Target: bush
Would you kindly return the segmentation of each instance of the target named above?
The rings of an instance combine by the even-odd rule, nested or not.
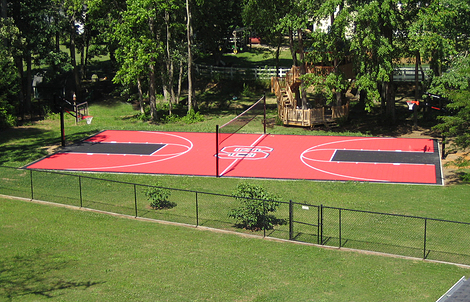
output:
[[[267,192],[262,186],[252,185],[245,183],[237,185],[237,189],[233,196],[243,204],[238,208],[230,210],[228,216],[237,220],[237,226],[243,228],[255,231],[265,229],[271,229],[276,225],[281,224],[285,224],[284,220],[277,219],[274,215],[270,214],[276,211],[280,204],[279,202],[275,200],[277,197]]]
[[[175,207],[177,204],[169,201],[169,197],[171,196],[171,191],[168,189],[161,187],[161,183],[157,183],[155,186],[149,187],[145,193],[146,196],[149,202],[150,202],[150,206],[154,209],[167,209]]]
[[[193,110],[189,111],[186,115],[181,117],[176,114],[168,115],[162,117],[161,121],[165,123],[170,123],[181,122],[187,124],[191,124],[204,121],[204,116],[199,113],[200,112],[196,112]]]
[[[181,120],[186,124],[191,124],[204,121],[205,120],[203,115],[202,115],[198,112],[193,111],[195,110],[190,110],[190,112],[188,112],[186,116],[182,117]]]

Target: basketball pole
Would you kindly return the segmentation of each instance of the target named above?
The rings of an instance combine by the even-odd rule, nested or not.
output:
[[[215,155],[216,159],[216,177],[219,177],[219,155],[218,157],[219,149],[219,125],[216,125],[216,151]]]
[[[61,146],[64,147],[65,147],[65,135],[64,118],[64,110],[62,106],[60,108],[60,118],[61,136]]]
[[[266,94],[263,95],[264,106],[263,119],[264,131],[264,135],[266,135]]]

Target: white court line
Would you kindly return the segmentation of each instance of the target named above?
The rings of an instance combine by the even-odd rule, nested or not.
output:
[[[243,159],[244,158],[236,158],[238,159],[234,159],[234,160],[222,173],[221,172],[219,176],[222,176],[229,170],[237,163]],[[254,142],[250,145],[250,147],[254,147],[260,140],[266,136],[266,134],[263,134]]]
[[[182,146],[188,149],[179,153],[161,155],[167,157],[156,160],[146,162],[114,166],[101,167],[85,168],[69,168],[65,170],[83,170],[90,171],[94,170],[111,169],[133,167],[144,165],[151,164],[168,160],[178,157],[187,153],[194,147],[192,141],[182,136],[163,132],[159,132],[141,131],[144,132],[159,135],[166,135],[175,137],[183,140],[189,143],[189,145],[177,144],[166,143],[166,145],[171,145]],[[147,156],[154,159],[155,155],[151,156]],[[121,154],[118,155],[121,156]]]
[[[350,175],[341,174],[325,170],[318,168],[311,164],[306,161],[321,162],[332,162],[330,158],[330,160],[318,160],[307,157],[306,154],[317,151],[328,150],[338,150],[332,148],[330,149],[326,148],[318,149],[321,147],[338,143],[345,143],[355,141],[359,141],[374,140],[378,139],[382,140],[391,139],[395,138],[380,138],[372,137],[370,138],[358,138],[348,139],[330,142],[324,143],[311,147],[307,149],[301,153],[300,158],[301,162],[308,167],[309,167],[320,172],[334,176],[347,178],[360,181],[385,182],[390,182],[390,180],[382,179],[378,179],[366,178]],[[376,164],[391,164],[389,163],[373,163]],[[402,151],[405,152],[416,152],[414,151]],[[423,165],[422,163],[417,165]]]

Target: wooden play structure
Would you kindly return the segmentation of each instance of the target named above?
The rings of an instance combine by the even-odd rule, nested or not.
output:
[[[82,120],[86,120],[87,124],[91,124],[93,117],[88,115],[88,103],[87,101],[77,104],[75,95],[74,93],[73,99],[73,103],[62,97],[62,100],[70,106],[71,107],[63,107],[63,111],[64,111],[71,115],[75,118],[75,124],[79,124],[77,123]]]
[[[289,126],[293,126],[312,127],[321,124],[327,124],[340,118],[347,117],[349,110],[349,103],[339,106],[329,106],[323,105],[312,108],[303,109],[300,103],[300,88],[301,84],[300,75],[300,67],[294,66],[287,72],[285,77],[271,77],[271,91],[277,96],[278,116],[284,125]],[[334,66],[306,66],[306,73],[314,73],[321,76],[326,76],[334,70]]]

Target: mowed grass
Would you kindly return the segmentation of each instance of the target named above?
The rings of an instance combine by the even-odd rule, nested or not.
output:
[[[2,266],[0,282],[3,297],[8,301],[10,296],[18,300],[35,300],[51,296],[63,301],[101,300],[180,301],[415,301],[434,301],[468,271],[453,266],[320,249],[315,247],[255,239],[124,219],[15,201],[2,201],[1,211],[2,241]],[[244,181],[261,185],[285,201],[290,200],[312,204],[469,222],[468,215],[469,185],[453,185],[444,187],[412,185],[387,185],[374,183],[289,181],[148,175],[106,174],[91,174],[95,177],[145,184],[154,184],[158,181],[168,187],[226,194],[231,194],[239,183]],[[214,112],[205,112],[205,122],[186,124],[182,122],[153,124],[141,121],[135,117],[138,112],[131,104],[117,101],[92,103],[89,113],[95,117],[89,126],[83,121],[76,125],[71,116],[66,116],[66,139],[68,143],[83,139],[105,129],[128,130],[182,131],[213,132],[216,124],[221,125],[240,112],[241,105],[232,103],[228,109]],[[45,120],[0,132],[0,165],[19,167],[48,154],[52,148],[60,143],[60,131],[58,114]],[[78,197],[77,181],[58,177],[55,186],[38,189],[36,198],[77,205]],[[93,205],[100,209],[108,210],[109,196],[132,199],[132,187],[124,194],[106,193],[107,184],[83,182],[87,188],[83,193],[85,206]],[[321,135],[364,135],[360,133],[324,132],[272,125],[267,132],[278,134]],[[175,212],[184,210],[194,216],[194,206],[178,202]],[[260,123],[255,121],[246,126],[246,132],[260,132]],[[8,185],[9,177],[1,176],[2,187],[12,190]],[[132,215],[132,202],[127,206],[117,205]],[[28,198],[30,193],[26,190],[19,195]],[[260,94],[243,98],[257,100]],[[268,112],[270,118],[275,117],[275,109]],[[138,206],[145,209],[149,206],[142,201]],[[180,220],[193,225],[195,221]],[[230,95],[218,96],[230,100]],[[46,180],[40,176],[34,182]],[[201,208],[206,206],[201,199]],[[222,209],[222,215],[229,209]]]
[[[0,225],[2,235],[0,239],[0,299],[6,301],[254,301],[435,301],[454,283],[469,271],[455,266],[325,249],[298,244],[257,239],[190,228],[135,220],[88,212],[1,198]]]

